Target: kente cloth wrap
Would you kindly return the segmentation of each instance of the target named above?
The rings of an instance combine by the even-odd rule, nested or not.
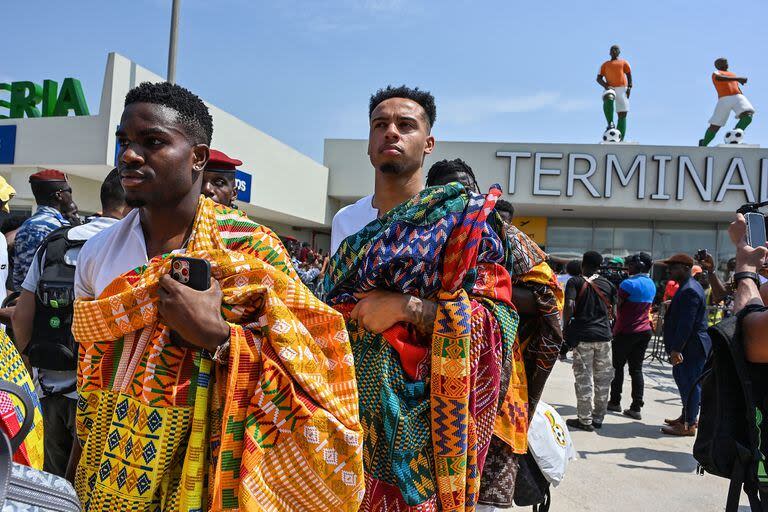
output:
[[[171,270],[168,254],[114,280],[97,300],[76,301],[73,331],[79,343],[77,434],[84,448],[76,478],[76,488],[86,511],[186,511],[209,510],[277,511],[356,511],[364,495],[363,450],[353,358],[342,315],[316,299],[299,280],[278,237],[241,214],[201,197],[186,256],[209,260],[214,278],[220,283],[224,296],[221,312],[231,327],[231,343],[227,366],[213,363],[206,352],[172,343],[156,309],[158,278]]]
[[[4,331],[0,331],[0,380],[10,382],[20,387],[29,394],[34,407],[34,411],[25,411],[22,402],[13,395],[0,391],[0,428],[10,438],[17,434],[27,414],[34,414],[32,429],[13,456],[13,461],[22,464],[38,469],[43,469],[44,457],[43,422],[41,405],[37,395],[34,390],[32,379],[24,364],[20,355],[13,342]]]
[[[516,262],[527,262],[526,266],[508,266],[514,286],[528,289],[533,295],[537,312],[532,315],[521,315],[518,333],[518,341],[522,349],[528,387],[528,411],[534,411],[540,398],[549,375],[556,361],[563,338],[561,327],[561,313],[564,299],[562,290],[549,266],[544,260],[546,256],[533,241],[513,226],[508,232]],[[480,503],[505,508],[512,506],[519,461],[519,457],[508,445],[493,437],[481,484]]]
[[[374,334],[353,323],[348,324],[358,381],[361,420],[364,428],[365,497],[360,511],[474,511],[482,472],[492,433],[518,453],[527,451],[527,399],[525,373],[519,348],[515,343],[518,315],[511,303],[511,280],[504,266],[509,256],[509,245],[496,215],[489,218],[500,192],[495,186],[487,196],[467,193],[462,186],[456,183],[427,189],[344,240],[331,262],[326,284],[328,302],[346,313],[355,301],[353,294],[382,288],[435,301],[438,309],[431,339],[420,339],[412,325],[398,324],[381,334]]]

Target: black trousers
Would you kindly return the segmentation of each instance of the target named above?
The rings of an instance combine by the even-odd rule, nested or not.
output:
[[[643,405],[644,381],[642,367],[645,354],[653,332],[649,330],[641,333],[623,334],[617,334],[612,343],[612,359],[614,370],[614,378],[612,382],[609,403],[620,404],[624,380],[624,367],[628,364],[632,390],[631,393],[632,401],[630,409],[640,411]]]
[[[44,471],[63,477],[64,478],[68,464],[72,445],[76,436],[76,430],[75,425],[77,400],[60,394],[45,396],[41,399],[44,427]]]

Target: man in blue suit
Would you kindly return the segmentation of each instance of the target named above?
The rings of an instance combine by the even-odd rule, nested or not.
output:
[[[680,285],[667,311],[664,321],[664,343],[673,367],[673,375],[682,399],[683,409],[680,418],[664,420],[667,425],[661,429],[664,434],[679,436],[694,436],[696,432],[697,422],[700,407],[701,387],[698,380],[702,373],[706,359],[711,348],[711,341],[706,331],[707,327],[706,304],[703,288],[692,276],[693,259],[685,254],[677,254],[662,262],[668,266],[670,277]]]

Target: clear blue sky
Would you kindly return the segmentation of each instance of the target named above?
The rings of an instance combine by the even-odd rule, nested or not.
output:
[[[321,162],[324,137],[367,137],[367,104],[370,93],[382,85],[404,83],[430,89],[437,99],[438,117],[434,133],[441,140],[597,143],[605,125],[595,76],[612,43],[619,43],[633,70],[634,82],[627,138],[648,144],[694,145],[702,135],[717,100],[710,79],[714,57],[727,56],[732,71],[750,78],[744,92],[758,111],[746,140],[768,146],[768,29],[768,1],[744,0],[734,3],[707,1],[570,2],[376,0],[182,0],[177,81],[216,105]],[[107,52],[116,51],[165,76],[171,0],[137,0],[117,2],[99,0],[41,1],[31,8],[24,2],[2,2],[3,50],[0,62],[0,81],[81,78],[92,112],[98,107]]]

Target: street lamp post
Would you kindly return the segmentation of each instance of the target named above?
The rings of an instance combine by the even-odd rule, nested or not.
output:
[[[167,81],[171,83],[175,83],[176,67],[177,40],[178,38],[178,20],[181,0],[173,0],[172,7],[172,11],[168,60]]]

